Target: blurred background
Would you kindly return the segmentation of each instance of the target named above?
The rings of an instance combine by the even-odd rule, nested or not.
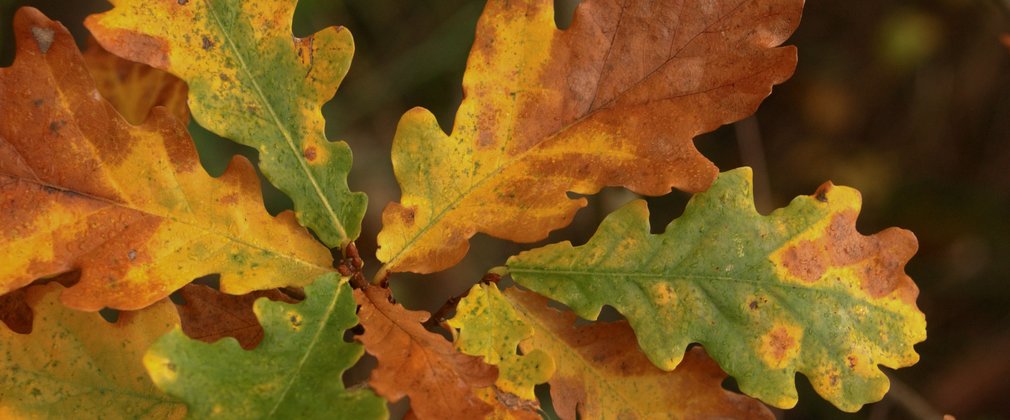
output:
[[[723,170],[745,165],[755,167],[758,207],[763,213],[785,205],[795,195],[810,194],[826,179],[861,190],[865,201],[858,229],[866,235],[894,225],[914,230],[922,248],[906,269],[922,290],[918,305],[927,314],[929,340],[917,346],[922,362],[893,374],[892,392],[882,401],[851,415],[839,412],[815,395],[804,377],[797,376],[801,397],[796,409],[779,413],[782,418],[927,418],[950,413],[962,419],[1010,418],[1010,50],[1000,39],[1010,28],[1010,0],[968,0],[892,1],[808,1],[801,25],[789,43],[799,47],[799,65],[794,78],[777,88],[754,117],[697,138],[697,147]],[[357,53],[343,86],[324,110],[329,138],[347,140],[356,155],[350,186],[370,195],[369,211],[359,245],[370,268],[379,267],[372,257],[382,208],[400,195],[388,158],[398,117],[414,105],[429,108],[448,129],[461,98],[461,77],[483,0],[301,0],[296,16],[295,33],[302,37],[329,25],[346,25],[355,37]],[[477,281],[488,268],[504,264],[506,257],[539,244],[517,245],[477,235],[467,258],[458,267],[432,276],[396,275],[391,282],[398,296],[409,308],[433,310]],[[11,17],[18,7],[30,4],[69,27],[83,46],[88,35],[82,24],[84,16],[111,8],[104,0],[0,0],[0,65],[8,66],[12,60]],[[554,233],[543,244],[567,239],[582,244],[605,215],[636,196],[622,189],[608,189],[592,198],[570,227]],[[255,151],[218,139],[192,122],[190,127],[209,173],[219,176],[232,153],[241,153],[255,159]],[[654,226],[663,226],[680,214],[688,197],[678,192],[649,200]],[[268,209],[275,213],[291,206],[288,198],[265,185]],[[566,27],[579,0],[556,0],[558,25]]]

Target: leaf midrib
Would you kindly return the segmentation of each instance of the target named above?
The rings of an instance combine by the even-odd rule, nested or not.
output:
[[[245,59],[225,29],[211,1],[205,0],[204,2],[214,23],[231,51],[237,59],[241,69],[249,79],[256,93],[255,98],[268,112],[272,119],[275,126],[284,139],[292,155],[299,164],[299,167],[310,182],[319,200],[325,208],[328,215],[342,242],[347,240],[347,232],[315,177],[310,170],[306,162],[302,159],[291,135],[280,120],[270,101],[266,97],[258,81],[253,75]]]
[[[207,234],[224,238],[231,242],[238,244],[307,266],[316,268],[326,271],[331,271],[329,267],[323,266],[298,258],[293,257],[285,253],[226,234],[192,222],[180,219],[168,213],[160,213],[146,209],[141,209],[124,202],[120,202],[59,186],[50,184],[41,180],[29,179],[0,173],[0,176],[19,181],[38,185],[43,188],[50,188],[66,194],[73,194],[91,200],[106,204],[110,206],[123,208],[135,212],[191,227]]]
[[[490,180],[500,175],[504,169],[521,160],[555,138],[573,127],[582,123],[589,118],[607,108],[614,103],[628,91],[639,85],[646,79],[653,77],[659,69],[667,65],[674,59],[679,57],[680,52],[696,38],[713,26],[736,13],[742,5],[753,0],[747,0],[742,2],[730,12],[714,21],[696,35],[681,48],[655,69],[633,84],[612,99],[598,107],[588,109],[586,114],[553,132],[545,135],[541,141],[498,166],[464,190],[437,214],[431,217],[432,222],[427,224],[407,241],[394,256],[389,259],[380,272],[385,272],[387,267],[395,265],[399,258],[443,218],[448,212],[453,211],[458,204],[469,196],[474,191]],[[753,73],[742,79],[732,81],[704,90],[666,97],[658,100],[670,100],[689,96],[705,94],[734,84],[742,80],[764,73],[775,66],[769,66]],[[511,131],[507,137],[511,139]],[[512,102],[516,102],[513,97]],[[515,128],[510,126],[510,130]]]
[[[284,402],[293,385],[298,378],[305,364],[312,353],[322,334],[327,329],[327,323],[332,316],[341,295],[347,288],[343,280],[337,283],[337,289],[332,298],[319,322],[319,327],[311,339],[306,350],[299,361],[296,367],[290,376],[288,381],[276,402],[265,418],[273,418],[275,413]]]

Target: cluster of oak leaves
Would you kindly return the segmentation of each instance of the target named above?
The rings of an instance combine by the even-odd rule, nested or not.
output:
[[[780,46],[799,23],[803,0],[720,0],[705,2],[588,0],[581,3],[570,29],[556,29],[551,0],[489,1],[479,23],[463,82],[466,95],[448,136],[425,109],[409,110],[399,124],[391,155],[403,198],[385,208],[377,258],[384,263],[374,281],[365,280],[353,241],[359,235],[366,197],[347,188],[351,157],[347,143],[327,141],[320,107],[332,97],[349,66],[354,44],[344,28],[329,28],[302,40],[291,35],[294,0],[117,0],[113,9],[85,21],[97,41],[82,56],[66,28],[28,7],[15,15],[16,59],[0,72],[0,318],[0,417],[387,417],[387,404],[409,396],[412,415],[421,418],[537,418],[545,411],[533,387],[549,383],[550,406],[560,418],[689,417],[772,417],[762,402],[785,409],[796,404],[795,374],[804,373],[821,396],[848,412],[883,397],[889,382],[878,366],[903,367],[918,361],[912,346],[925,339],[925,321],[915,304],[917,290],[903,269],[917,247],[912,233],[894,228],[866,237],[854,230],[860,203],[858,191],[828,184],[765,217],[754,210],[748,168],[721,173],[693,147],[693,136],[746,117],[795,68],[796,50]],[[593,194],[606,186],[622,186],[644,195],[662,195],[674,188],[696,193],[684,213],[660,234],[651,234],[645,202],[636,200],[606,218],[588,244],[559,243],[519,254],[471,288],[448,321],[396,305],[386,282],[393,273],[442,271],[461,260],[476,232],[518,242],[533,242],[566,225],[585,202],[566,193]],[[295,202],[295,210],[274,217],[265,212],[252,164],[237,156],[217,179],[203,171],[185,125],[191,116],[210,131],[259,150],[261,172]],[[367,352],[378,360],[367,382],[346,387],[342,375]],[[596,319],[605,304],[616,308],[627,320],[576,325],[576,318]],[[188,283],[211,273],[220,275],[220,290]],[[96,311],[107,307],[121,310],[117,322],[106,322]],[[721,388],[727,371],[747,397]],[[497,280],[506,275],[518,285],[501,288]],[[548,297],[568,307],[548,306]]]

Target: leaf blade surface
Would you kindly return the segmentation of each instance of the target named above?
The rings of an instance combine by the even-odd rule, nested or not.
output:
[[[705,190],[718,170],[695,149],[692,137],[750,115],[773,88],[792,74],[796,58],[795,48],[778,46],[796,29],[803,2],[798,0],[724,0],[708,2],[590,0],[579,4],[572,26],[563,32],[555,27],[551,0],[491,0],[481,16],[463,80],[464,95],[450,135],[444,133],[430,112],[416,107],[402,117],[393,142],[392,160],[402,192],[401,202],[389,204],[384,211],[378,255],[389,271],[435,272],[452,266],[467,253],[469,238],[478,232],[518,242],[533,242],[568,224],[586,199],[570,199],[566,193],[593,194],[606,186],[623,186],[641,194],[662,195],[675,188],[691,191]]]
[[[188,83],[190,90],[189,104],[196,121],[214,133],[258,150],[261,169],[269,181],[292,198],[299,221],[312,230],[330,247],[346,244],[358,236],[367,199],[363,193],[350,192],[346,179],[351,166],[351,151],[346,143],[327,141],[321,106],[333,96],[349,67],[354,46],[350,33],[344,28],[330,27],[306,38],[293,38],[291,26],[296,2],[276,0],[265,1],[215,0],[173,1],[116,0],[111,11],[88,17],[86,25],[105,48],[120,56],[171,72]]]
[[[33,9],[21,9],[14,19],[19,51],[14,66],[0,70],[0,97],[5,101],[0,113],[0,205],[6,214],[0,225],[0,293],[15,290],[37,279],[80,269],[80,282],[63,292],[63,303],[82,310],[142,308],[164,297],[192,280],[208,274],[221,273],[221,291],[240,294],[259,289],[305,284],[331,269],[331,253],[296,223],[290,211],[273,218],[264,209],[258,180],[248,160],[237,156],[220,178],[212,178],[202,169],[186,129],[163,109],[156,108],[143,125],[133,127],[99,96],[67,29]]]
[[[608,217],[588,244],[576,248],[566,241],[510,257],[508,268],[518,283],[567,305],[583,318],[596,319],[603,305],[612,305],[629,320],[644,351],[657,366],[669,370],[678,365],[688,344],[698,341],[739,384],[742,392],[784,409],[796,405],[795,372],[806,375],[818,393],[844,411],[854,411],[883,397],[890,384],[878,365],[899,368],[918,362],[913,346],[925,339],[925,318],[915,305],[918,288],[904,272],[905,264],[918,248],[912,233],[895,227],[870,236],[859,235],[854,226],[862,202],[857,190],[825,184],[812,196],[798,197],[788,206],[763,217],[754,210],[749,168],[723,173],[711,189],[692,198],[683,215],[658,235],[651,235],[644,201],[633,202]]]

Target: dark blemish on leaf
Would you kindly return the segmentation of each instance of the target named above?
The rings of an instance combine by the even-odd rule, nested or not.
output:
[[[40,107],[44,104],[44,100],[42,99],[36,99],[31,103],[36,107]]]
[[[749,308],[752,310],[754,310],[758,309],[759,306],[757,302],[755,301],[751,301],[749,304]]]
[[[50,122],[49,129],[52,134],[57,134],[60,130],[62,127],[66,125],[66,121],[62,120],[57,121]]]
[[[176,372],[177,368],[177,367],[174,363],[170,362],[166,364],[165,363],[165,368],[170,371],[175,372]]]
[[[128,252],[127,256],[129,260],[130,261],[134,261],[136,258],[137,254],[136,250],[132,250],[132,249]]]
[[[179,0],[176,2],[180,5],[186,5],[188,2],[188,0]]]
[[[223,73],[220,73],[219,76],[220,79],[225,82],[227,82],[231,79],[228,76]]]
[[[54,39],[54,32],[51,28],[33,27],[32,26],[31,31],[38,47],[43,54],[47,53]]]
[[[826,203],[828,202],[827,194],[832,187],[832,183],[828,182],[819,187],[816,191],[814,195],[815,199],[821,202]]]
[[[202,47],[204,50],[208,50],[213,47],[216,44],[206,36],[202,36]]]
[[[406,226],[411,226],[414,224],[415,216],[415,210],[412,208],[405,208],[403,213],[401,213],[402,220]]]
[[[32,388],[31,392],[31,396],[35,397],[39,397],[43,394],[42,393],[38,388]]]
[[[854,355],[850,355],[847,357],[848,365],[850,368],[854,368],[857,363],[858,359]]]
[[[310,162],[314,161],[316,159],[317,155],[315,147],[311,146],[307,148],[303,151],[303,153],[304,157]]]

